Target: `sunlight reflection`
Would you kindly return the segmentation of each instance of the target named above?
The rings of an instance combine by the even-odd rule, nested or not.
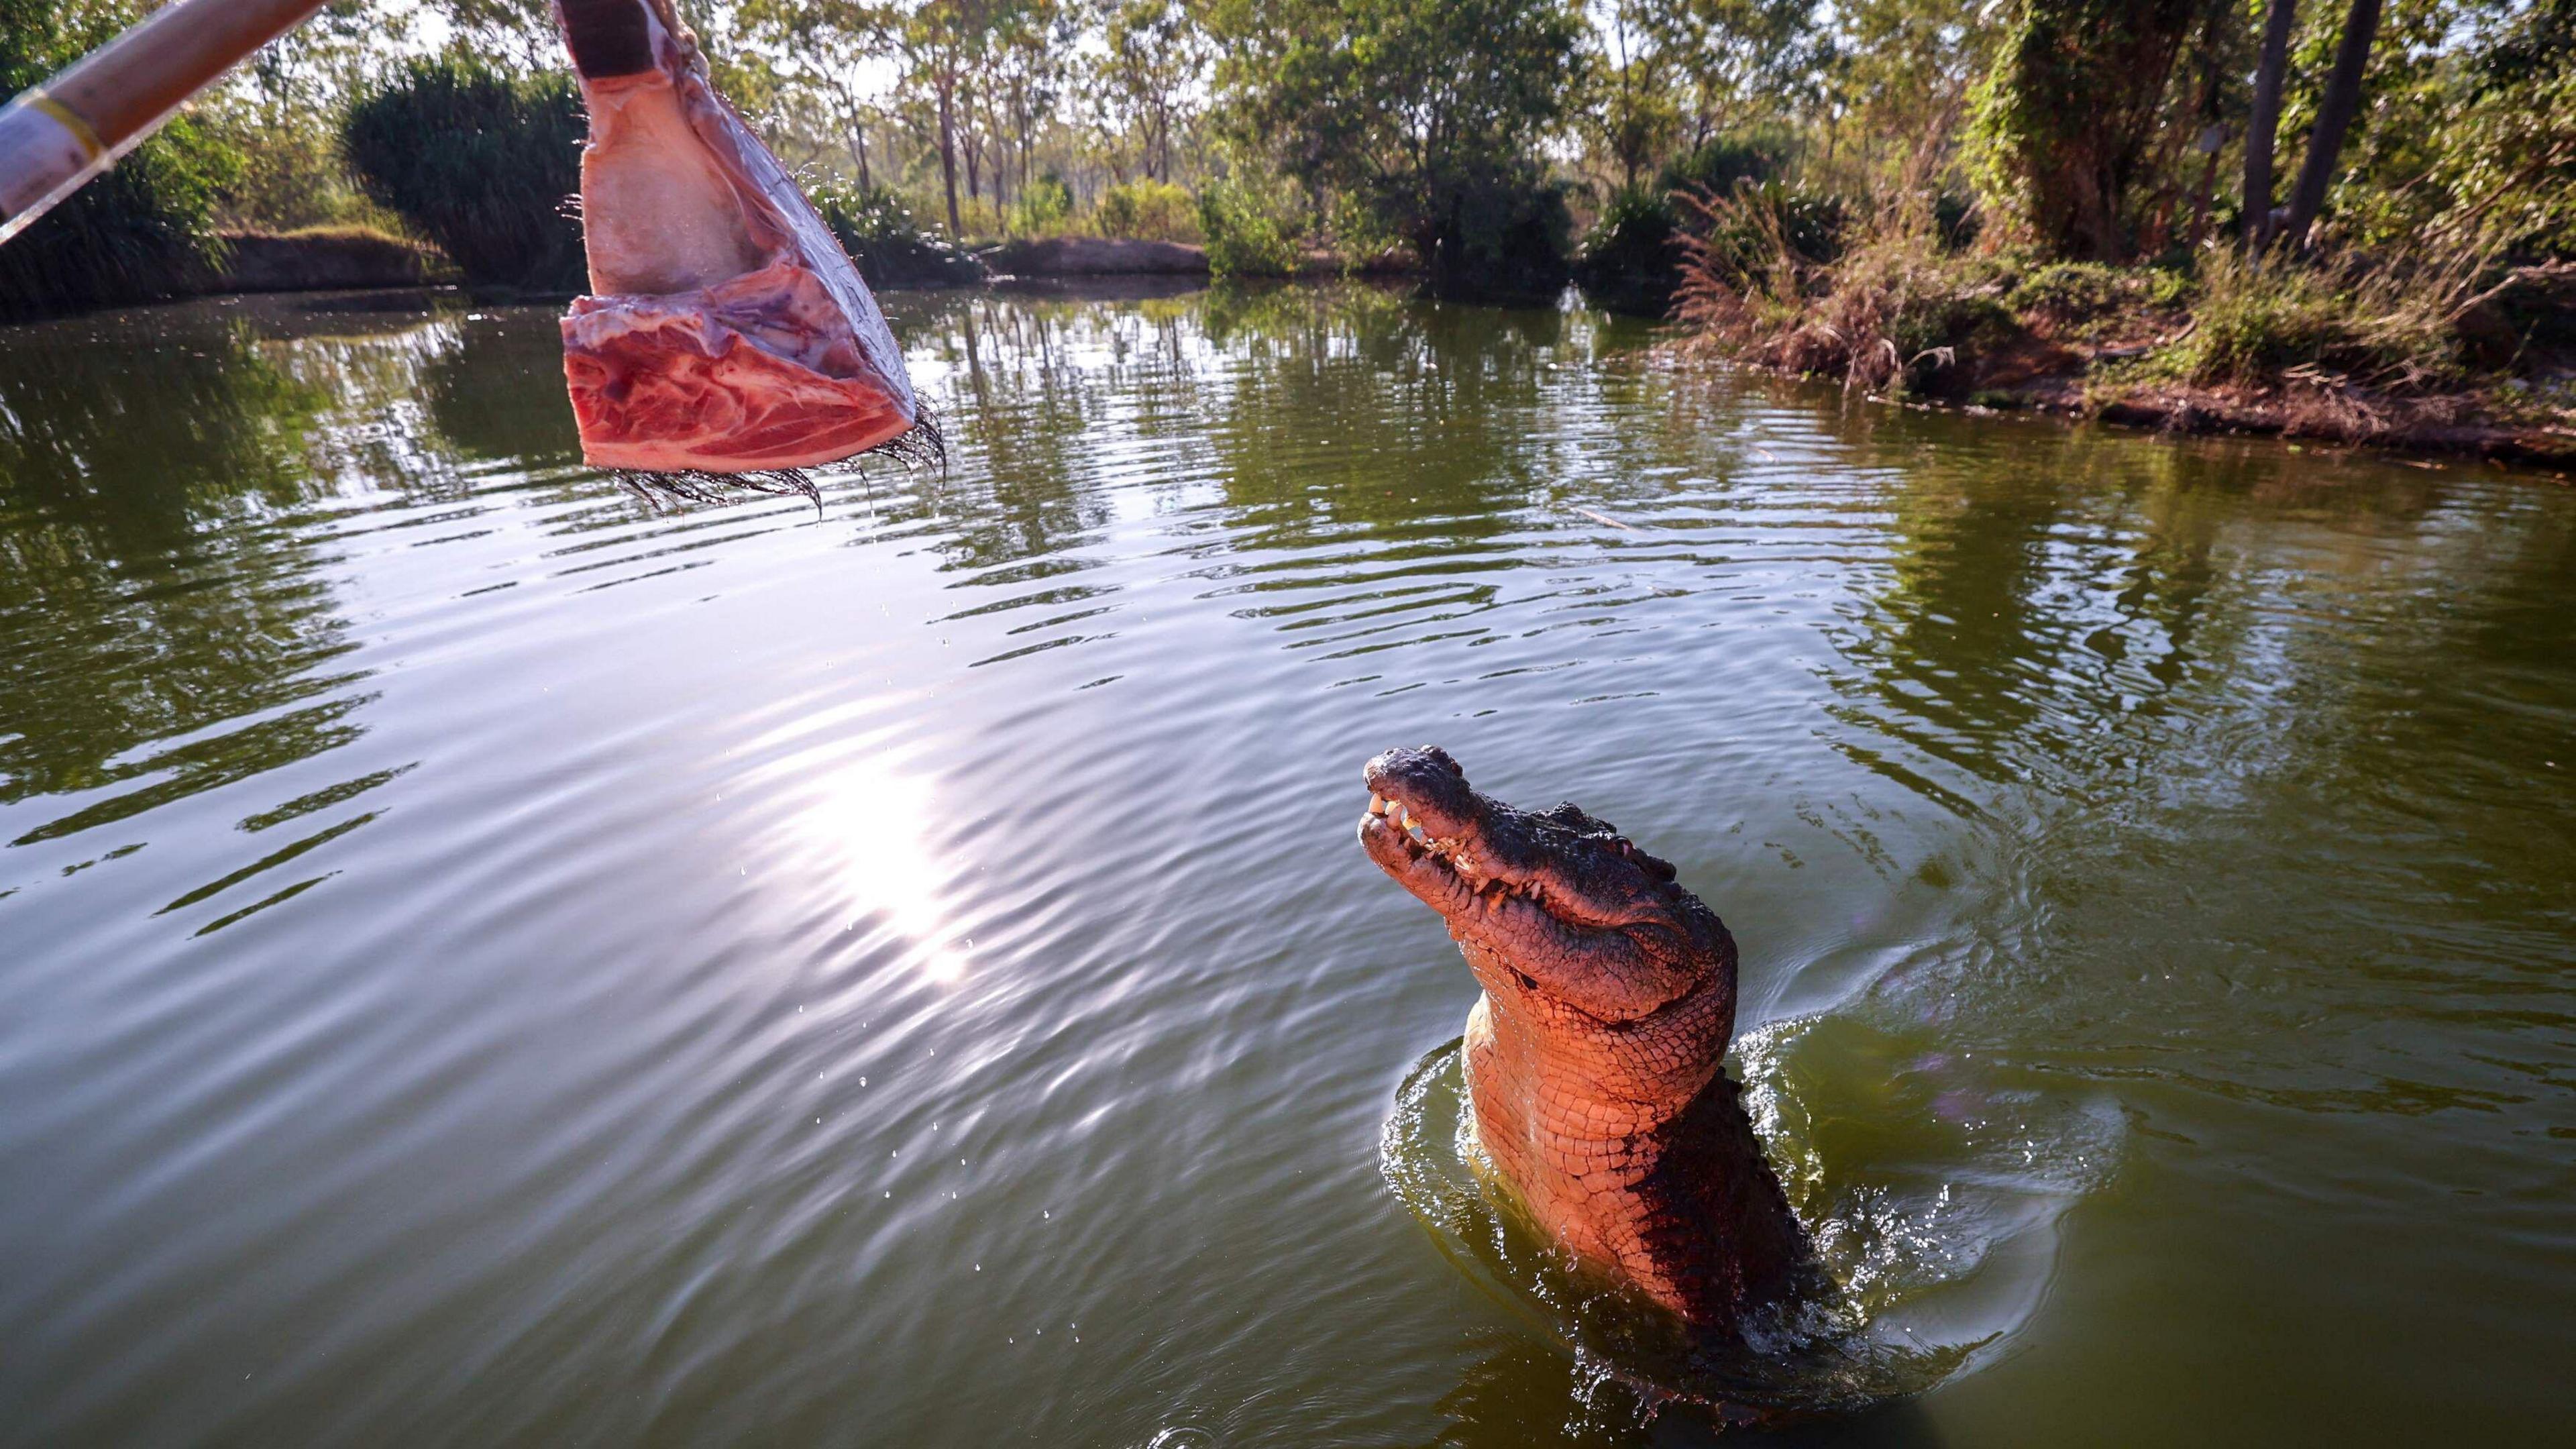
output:
[[[912,960],[929,980],[956,982],[966,973],[968,942],[961,941],[945,905],[947,873],[930,833],[937,791],[932,777],[908,770],[893,750],[878,749],[841,759],[803,783],[805,797],[794,810],[788,836],[799,871],[840,896],[852,930],[874,917],[912,943]],[[800,777],[814,769],[810,759],[794,763]]]

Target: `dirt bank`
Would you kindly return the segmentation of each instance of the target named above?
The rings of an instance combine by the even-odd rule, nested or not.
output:
[[[976,254],[996,276],[1023,277],[1153,276],[1208,276],[1210,266],[1203,248],[1178,243],[1092,237],[1068,236],[1009,241]]]
[[[332,228],[284,234],[232,233],[224,238],[228,254],[224,265],[195,290],[209,293],[329,290],[416,286],[445,279],[450,266],[432,249],[364,228]]]

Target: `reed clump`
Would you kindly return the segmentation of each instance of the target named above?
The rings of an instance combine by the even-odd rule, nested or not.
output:
[[[545,291],[578,291],[584,282],[582,235],[574,203],[585,124],[576,87],[565,73],[520,74],[470,54],[451,52],[399,64],[352,102],[340,129],[343,154],[367,195],[447,254],[469,282]]]

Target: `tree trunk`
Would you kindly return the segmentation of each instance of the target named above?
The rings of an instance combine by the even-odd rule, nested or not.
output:
[[[2196,253],[2203,241],[2212,207],[2218,171],[2218,147],[2213,147],[2205,154],[2202,174],[2195,189],[2193,212],[2187,239],[2187,249]]]
[[[2380,18],[2382,0],[2353,0],[2300,172],[2293,189],[2283,237],[2291,248],[2303,248],[2309,228],[2320,210],[2349,127],[2358,112],[2368,55]]]
[[[940,159],[948,222],[952,238],[962,238],[962,227],[956,185],[956,154],[952,87],[940,86],[938,93],[938,110]]]
[[[2210,8],[2203,28],[2201,53],[2202,85],[2194,110],[2201,124],[2193,145],[2204,152],[2200,177],[2192,192],[2192,216],[2188,233],[2188,248],[2196,252],[2204,235],[2215,186],[2218,153],[2224,142],[2221,101],[2224,64],[2231,19],[2243,8],[2236,0],[2220,0]]]
[[[2274,155],[2288,45],[2295,18],[2296,0],[2271,0],[2266,16],[2250,110],[2245,145],[2243,221],[2248,249],[2259,256],[2271,239],[2270,213],[2272,206]]]

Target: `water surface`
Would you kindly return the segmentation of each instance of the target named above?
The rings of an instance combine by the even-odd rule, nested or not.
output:
[[[396,300],[209,304],[0,331],[0,1442],[29,1443],[1388,1445],[1695,1442],[1687,1414],[1641,1424],[1606,1368],[1404,1193],[1402,1089],[1456,1035],[1475,990],[1435,918],[1381,880],[1353,844],[1360,761],[1389,743],[1439,741],[1506,799],[1575,799],[1675,861],[1743,944],[1746,1072],[1798,1198],[1863,1307],[1951,1354],[1919,1398],[1805,1436],[1848,1443],[2388,1443],[2564,1439],[2576,1259],[2576,491],[2501,471],[1913,412],[1661,368],[1631,324],[1302,289],[1116,302],[954,293],[889,306],[951,440],[945,476],[880,469],[802,501],[664,513],[578,466],[549,314]]]

